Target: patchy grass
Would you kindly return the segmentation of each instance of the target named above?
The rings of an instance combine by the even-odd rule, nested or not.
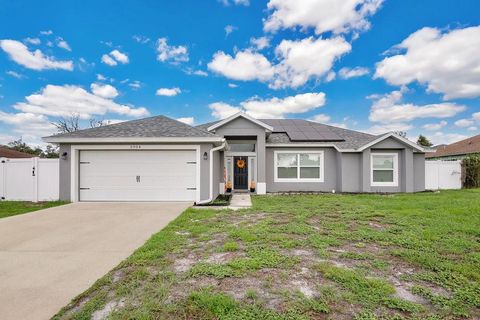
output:
[[[55,319],[89,319],[93,316],[105,315],[112,319],[369,319],[478,319],[480,315],[480,190],[462,190],[436,193],[381,195],[317,195],[255,196],[252,209],[238,211],[189,209],[88,290],[76,298],[56,315]]]
[[[66,204],[66,202],[58,201],[41,202],[33,203],[35,202],[15,201],[0,201],[0,218],[12,216],[26,213],[39,210]]]

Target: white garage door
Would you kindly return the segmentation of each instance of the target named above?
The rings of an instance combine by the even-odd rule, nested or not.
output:
[[[152,150],[150,151],[80,151],[80,201],[196,201],[196,150]]]

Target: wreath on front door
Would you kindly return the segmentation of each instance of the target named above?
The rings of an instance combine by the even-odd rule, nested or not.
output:
[[[238,159],[236,162],[236,164],[239,169],[243,169],[245,166],[245,160],[241,159]]]

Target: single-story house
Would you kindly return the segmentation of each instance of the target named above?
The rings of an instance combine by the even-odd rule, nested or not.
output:
[[[0,158],[13,158],[11,159],[18,158],[32,158],[36,156],[26,153],[11,149],[6,147],[0,146]]]
[[[226,185],[235,191],[246,190],[255,186],[257,195],[272,192],[408,192],[423,191],[425,186],[425,152],[422,147],[394,133],[389,133],[377,136],[300,119],[256,119],[244,113],[238,113],[223,120],[196,126],[191,126],[163,116],[158,116],[46,137],[45,142],[60,144],[60,199],[72,201],[190,201],[201,203],[210,201],[225,190]]]
[[[443,145],[435,147],[435,152],[427,152],[425,157],[429,160],[460,160],[464,158],[468,155],[477,153],[480,154],[480,135],[477,135],[448,145]]]

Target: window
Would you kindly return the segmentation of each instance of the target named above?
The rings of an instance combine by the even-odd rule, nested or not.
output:
[[[275,182],[323,182],[323,151],[315,152],[299,152],[275,151]]]
[[[373,154],[372,152],[371,157],[371,186],[398,186],[398,154],[394,153],[379,153]]]

